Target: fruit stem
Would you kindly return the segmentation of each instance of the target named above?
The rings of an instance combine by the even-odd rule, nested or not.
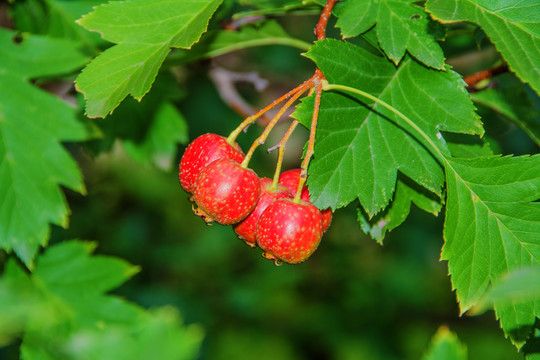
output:
[[[244,159],[241,166],[246,169],[252,156],[257,147],[264,144],[269,134],[277,122],[288,108],[309,88],[313,86],[313,81],[311,77],[309,80],[305,82],[297,88],[297,92],[287,101],[279,111],[272,119],[268,124],[262,134],[254,141]]]
[[[301,170],[298,187],[293,201],[299,203],[302,191],[303,188],[307,179],[307,170],[312,156],[314,152],[314,147],[317,123],[322,93],[323,82],[327,82],[324,76],[317,66],[315,73],[312,78],[316,84],[314,109],[313,112],[308,143],[308,147],[304,158],[301,165]],[[330,18],[333,7],[340,0],[327,0],[315,28],[315,34],[318,40],[322,40],[326,39],[326,30],[329,18]]]
[[[318,68],[317,68],[314,76],[281,97],[277,99],[267,106],[256,113],[248,117],[234,130],[231,133],[227,138],[227,142],[232,146],[240,133],[254,122],[265,113],[290,97],[296,95],[301,91],[303,92],[307,88],[313,87],[316,83],[316,81],[324,79],[324,77]],[[333,7],[340,0],[327,0],[327,1],[321,13],[315,28],[315,33],[318,40],[326,39],[326,29]]]
[[[298,188],[295,195],[293,201],[299,203],[302,191],[303,188],[307,179],[307,170],[312,156],[314,152],[314,147],[316,131],[321,98],[323,86],[324,77],[321,72],[317,67],[314,77],[318,79],[318,80],[315,92],[315,99],[313,112],[311,124],[307,150],[301,165],[301,172],[300,172]]]
[[[278,151],[278,157],[272,185],[272,189],[277,189],[277,187],[281,170],[286,144],[292,133],[295,129],[298,124],[298,120],[294,120],[291,124],[287,131],[277,145]]]
[[[227,138],[227,142],[232,146],[241,132],[246,128],[252,124],[260,117],[265,113],[273,108],[285,100],[291,97],[297,95],[301,90],[301,92],[305,91],[306,85],[310,84],[311,87],[313,79],[310,78],[284,95],[279,98],[275,100],[264,108],[260,110],[256,113],[248,117],[234,130],[230,134]]]

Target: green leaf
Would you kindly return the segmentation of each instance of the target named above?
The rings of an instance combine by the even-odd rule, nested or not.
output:
[[[87,101],[86,112],[89,117],[103,117],[112,112],[128,94],[139,100],[148,92],[163,61],[172,47],[190,48],[206,30],[209,19],[222,0],[135,0],[126,2],[113,2],[96,7],[94,11],[82,17],[78,23],[89,30],[100,32],[104,39],[118,44],[108,49],[96,58],[81,72],[76,81],[77,89],[83,93]]]
[[[312,44],[290,37],[276,21],[266,21],[260,25],[256,24],[243,26],[240,30],[236,31],[224,30],[215,30],[205,33],[197,43],[189,50],[178,49],[174,50],[166,61],[176,64],[180,64],[193,61],[204,58],[210,58],[226,54],[231,52],[256,46],[271,45],[282,45],[296,47],[302,50],[308,50]]]
[[[314,159],[310,166],[310,176],[308,180],[314,203],[320,208],[344,206],[358,198],[370,218],[386,207],[393,196],[398,171],[439,197],[444,181],[443,169],[423,144],[406,125],[398,126],[401,122],[395,115],[379,105],[370,103],[358,96],[335,92],[323,93],[319,118]],[[317,42],[307,54],[321,69],[330,83],[341,84],[361,89],[390,104],[411,118],[437,145],[443,152],[449,153],[440,131],[474,134],[480,134],[484,131],[459,75],[449,69],[445,72],[430,70],[407,58],[397,68],[385,58],[379,57],[349,43],[330,39]],[[295,116],[305,124],[310,124],[313,98],[308,98],[299,107]]]
[[[495,303],[504,304],[525,302],[536,299],[540,299],[540,282],[537,280],[540,279],[540,266],[531,266],[517,269],[501,277],[497,283],[487,292],[477,306],[472,309],[476,313],[482,313]]]
[[[525,0],[517,2],[513,2],[482,0],[427,0],[426,9],[435,17],[443,21],[471,21],[480,25],[496,47],[502,54],[511,68],[523,81],[529,83],[540,95],[540,23],[537,18],[540,11],[540,3],[536,0]]]
[[[453,133],[444,133],[443,135],[452,156],[457,157],[471,158],[472,157],[487,156],[494,155],[490,145],[486,140],[485,136],[481,138],[477,136],[466,135]]]
[[[540,109],[535,108],[532,96],[539,98],[536,94],[531,92],[528,86],[522,83],[517,79],[509,74],[505,74],[497,77],[493,80],[492,87],[478,92],[471,93],[471,98],[475,103],[489,108],[504,116],[513,122],[518,126],[540,147]]]
[[[105,43],[99,35],[88,31],[76,24],[75,21],[84,14],[92,10],[92,7],[99,5],[105,0],[29,0],[23,2],[15,2],[11,8],[11,13],[15,24],[15,28],[21,31],[47,35],[54,37],[71,39],[80,42],[84,47],[93,52],[97,52],[97,46]]]
[[[466,311],[479,302],[491,283],[495,283],[506,273],[524,267],[540,265],[540,203],[536,201],[540,198],[540,155],[529,157],[492,157],[469,159],[447,159],[446,167],[447,191],[447,206],[444,233],[445,241],[441,258],[448,261],[453,286],[456,290],[462,313]],[[503,329],[518,346],[524,342],[540,310],[538,301],[528,301],[517,304],[506,304],[496,303],[495,308]]]
[[[133,159],[145,165],[153,164],[168,171],[172,167],[174,158],[177,153],[177,146],[179,142],[185,144],[188,140],[187,125],[183,117],[173,104],[183,96],[182,91],[178,89],[178,85],[172,77],[163,75],[158,75],[150,92],[139,102],[129,98],[124,101],[109,118],[95,120],[96,124],[102,129],[103,136],[88,143],[89,148],[97,154],[109,151],[120,140],[126,150]],[[129,118],[129,122],[124,121]]]
[[[91,255],[96,246],[93,242],[67,241],[48,248],[38,262],[33,274],[28,275],[13,261],[8,261],[0,283],[0,339],[5,345],[25,331],[20,351],[22,359],[52,359],[124,360],[141,358],[172,359],[196,359],[202,337],[202,330],[196,325],[184,326],[176,310],[167,306],[150,311],[146,311],[120,298],[103,293],[119,286],[139,269],[122,260],[104,256]]]
[[[154,310],[142,321],[137,331],[116,326],[109,327],[107,331],[97,330],[85,330],[73,335],[66,347],[68,354],[77,359],[104,360],[157,359],[173,359],[184,360],[197,358],[198,352],[203,333],[198,326],[183,326],[180,318],[176,309],[169,307],[163,307]],[[80,338],[85,340],[81,345]]]
[[[419,208],[434,215],[438,215],[442,207],[441,199],[422,189],[408,179],[398,179],[393,199],[389,206],[382,212],[370,219],[360,209],[358,212],[358,219],[361,225],[363,231],[381,244],[386,234],[396,228],[404,222],[409,214],[411,206],[413,203]]]
[[[104,256],[90,256],[96,247],[95,243],[72,241],[61,243],[50,248],[43,255],[38,258],[34,275],[50,291],[63,297],[70,298],[74,296],[81,297],[81,295],[90,296],[101,294],[117,287],[139,271],[138,267],[129,264],[122,260]]]
[[[0,282],[0,324],[16,315],[17,324],[20,329],[29,328],[46,333],[48,328],[57,326],[58,322],[69,322],[74,320],[93,317],[92,324],[96,324],[96,314],[107,314],[107,319],[122,323],[134,321],[140,310],[128,305],[122,305],[120,299],[110,296],[104,297],[102,293],[120,285],[139,269],[119,259],[102,256],[89,256],[95,247],[94,243],[75,241],[68,241],[49,247],[40,258],[32,275],[27,275],[15,261],[9,260]],[[9,330],[2,326],[0,332],[0,336],[9,334]],[[101,315],[97,319],[103,319]]]
[[[98,332],[104,338],[117,331],[129,338],[123,343],[118,343],[118,347],[126,347],[136,342],[131,338],[136,337],[138,333],[145,333],[152,323],[160,319],[144,311],[140,308],[115,296],[103,294],[120,285],[138,271],[138,267],[131,265],[120,259],[99,255],[91,255],[95,248],[95,243],[76,241],[66,241],[48,248],[39,259],[33,274],[27,274],[13,261],[9,261],[0,282],[0,324],[9,325],[0,327],[0,339],[10,340],[24,331],[23,343],[21,347],[22,357],[26,359],[53,359],[64,358],[70,346],[80,345],[86,332]],[[148,347],[171,346],[171,341],[180,339],[165,338],[160,340],[155,338],[157,344],[140,343],[139,351],[148,351]],[[174,325],[172,329],[178,332],[178,322],[173,315]],[[186,345],[174,343],[179,349]]]
[[[144,139],[140,142],[135,142],[131,140],[124,141],[124,146],[127,152],[130,156],[138,161],[146,164],[151,163],[164,170],[171,170],[177,150],[177,143],[185,144],[188,142],[187,123],[181,114],[173,104],[169,102],[162,102],[158,109],[146,134]]]
[[[422,360],[467,360],[467,351],[465,346],[460,341],[456,335],[447,328],[443,326],[441,326],[433,337],[430,347],[426,353],[422,358]]]
[[[82,54],[77,48],[77,43],[69,40],[61,39],[53,39],[48,37],[26,34],[19,35],[15,32],[0,28],[0,72],[26,79],[31,79],[66,74],[83,67],[88,62],[88,57]]]
[[[39,298],[34,285],[14,259],[9,259],[5,265],[3,275],[0,279],[0,347],[7,345],[13,341],[19,334],[23,332],[26,324],[26,319],[31,318],[40,319],[40,321],[50,323],[48,315],[48,309]]]
[[[52,95],[30,84],[27,79],[43,76],[50,76],[68,73],[82,65],[87,60],[75,49],[75,43],[69,41],[38,36],[25,35],[20,43],[13,41],[14,33],[0,29],[0,105],[0,200],[0,247],[8,251],[14,251],[30,268],[40,245],[45,245],[48,239],[50,223],[66,227],[69,211],[59,186],[63,185],[79,192],[85,191],[80,172],[76,164],[59,142],[82,140],[87,136],[83,125],[77,121],[74,108]]]
[[[344,38],[356,36],[366,32],[375,25],[378,40],[381,47],[389,58],[396,64],[402,60],[407,52],[419,61],[430,67],[438,69],[444,69],[444,55],[442,50],[435,40],[428,16],[422,7],[409,0],[368,0],[366,1],[348,1],[344,3],[338,14],[339,19],[336,25],[340,27]]]

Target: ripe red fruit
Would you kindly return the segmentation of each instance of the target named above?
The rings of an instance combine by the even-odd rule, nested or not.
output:
[[[255,172],[249,169],[242,168],[238,163],[228,158],[224,158],[215,161],[204,168],[197,179],[193,194],[193,198],[198,207],[196,214],[201,216],[208,222],[216,221],[221,224],[226,225],[237,223],[246,217],[255,207],[260,195],[260,182],[258,177]]]
[[[278,184],[276,188],[272,187],[273,180],[265,177],[260,179],[261,190],[260,197],[254,210],[243,220],[234,226],[234,232],[250,246],[255,247],[256,243],[256,226],[260,216],[265,209],[273,202],[281,198],[292,198],[292,194],[285,186]]]
[[[257,243],[266,253],[265,258],[280,260],[288,263],[295,264],[306,260],[317,248],[319,244],[323,233],[322,226],[322,217],[320,211],[311,203],[301,200],[298,204],[291,199],[279,199],[269,205],[259,218],[256,235]]]
[[[279,180],[279,184],[280,183],[288,188],[294,196],[298,188],[300,177],[301,169],[293,169],[284,172],[280,174]],[[331,222],[332,218],[332,212],[331,208],[326,209],[321,211],[323,219],[323,233],[327,230]],[[301,199],[305,201],[310,202],[310,196],[309,191],[307,186],[304,186],[301,195]]]
[[[301,169],[293,169],[284,172],[280,174],[279,179],[279,183],[280,183],[288,188],[294,196],[296,193],[300,179]],[[304,186],[301,195],[301,199],[305,201],[310,202],[310,197],[309,192],[306,185]]]
[[[236,142],[233,147],[228,143],[224,137],[212,133],[208,133],[200,136],[193,140],[186,149],[181,159],[179,166],[179,178],[182,188],[186,191],[190,193],[194,192],[195,183],[202,169],[211,163],[222,158],[229,158],[239,163],[246,157]]]

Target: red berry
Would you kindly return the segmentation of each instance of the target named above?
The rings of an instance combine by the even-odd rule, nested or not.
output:
[[[284,172],[280,174],[279,179],[279,183],[285,186],[290,190],[293,195],[296,194],[299,185],[301,169],[293,169]],[[305,201],[310,202],[310,195],[306,185],[304,186],[301,194],[301,199]]]
[[[255,207],[260,195],[260,182],[258,177],[255,172],[249,169],[242,168],[237,162],[227,158],[223,158],[215,161],[204,168],[197,179],[193,195],[193,198],[199,209],[195,212],[204,217],[207,222],[215,221],[221,224],[226,225],[237,223],[246,217]]]
[[[228,143],[224,137],[212,133],[208,133],[200,136],[191,142],[185,151],[181,159],[179,167],[179,178],[182,188],[186,191],[190,193],[194,192],[195,183],[202,169],[214,161],[223,158],[229,158],[239,163],[242,162],[245,156],[236,142],[233,147]]]
[[[266,253],[267,258],[280,260],[289,263],[293,264],[301,262],[307,259],[317,248],[319,244],[323,233],[322,228],[322,217],[320,211],[311,203],[301,200],[297,203],[290,199],[279,199],[269,205],[259,218],[256,235],[257,243]]]
[[[265,209],[273,202],[281,198],[292,198],[292,194],[287,188],[280,184],[275,188],[272,187],[273,179],[265,178],[260,178],[261,189],[261,193],[255,209],[243,220],[234,226],[234,232],[238,235],[250,246],[254,247],[256,243],[256,226],[260,216]]]
[[[296,193],[300,179],[301,169],[294,169],[283,172],[279,178],[279,183],[280,183],[288,188],[294,196]],[[332,218],[332,212],[331,208],[326,209],[321,211],[323,219],[323,233],[327,230],[331,222]],[[310,202],[310,196],[309,191],[307,186],[304,186],[301,195],[301,199],[305,201]]]

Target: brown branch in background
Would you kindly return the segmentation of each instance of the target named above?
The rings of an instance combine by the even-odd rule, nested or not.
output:
[[[468,92],[473,92],[479,90],[474,87],[483,80],[490,79],[497,75],[508,72],[508,67],[505,63],[479,72],[468,76],[463,78],[466,83],[468,87]]]
[[[39,85],[40,88],[50,93],[55,95],[66,102],[74,106],[78,105],[77,104],[77,100],[74,95],[74,85],[73,81],[69,81],[57,80],[59,81],[54,81],[46,83],[40,84]]]
[[[256,72],[244,73],[233,72],[217,66],[214,66],[209,72],[209,76],[214,83],[220,96],[225,103],[244,118],[254,114],[257,110],[247,103],[245,99],[240,95],[235,85],[237,82],[246,82],[252,84],[257,92],[262,92],[268,85],[268,80],[261,78]],[[263,117],[263,123],[269,121]]]
[[[265,19],[265,17],[261,15],[249,15],[251,16],[247,16],[237,19],[232,19],[229,21],[222,23],[222,27],[226,30],[231,30],[235,31],[242,27],[242,26],[260,21]]]

